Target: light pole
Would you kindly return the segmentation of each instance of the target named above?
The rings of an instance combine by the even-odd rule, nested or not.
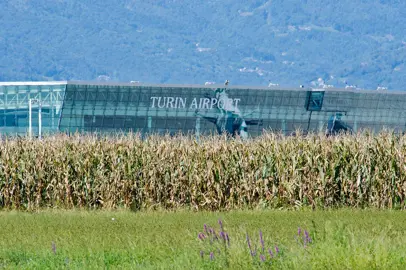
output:
[[[39,138],[41,141],[42,135],[42,104],[40,100],[36,99],[29,99],[29,137],[31,140],[32,136],[32,104],[33,102],[37,102],[39,104],[38,115],[39,133]]]

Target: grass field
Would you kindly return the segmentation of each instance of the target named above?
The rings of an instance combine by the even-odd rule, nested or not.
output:
[[[406,264],[406,214],[401,211],[344,210],[322,211],[242,211],[220,212],[195,212],[185,211],[169,212],[91,211],[46,211],[33,213],[13,212],[0,212],[0,269],[125,269],[218,269],[222,268],[239,269],[404,269]],[[206,237],[204,241],[198,239],[199,232],[204,232],[204,223],[215,229],[220,238],[218,219],[223,221],[224,230],[229,236],[230,242],[229,246],[221,240],[211,245]],[[262,250],[258,231],[262,230],[265,247],[265,262],[261,261],[260,254]],[[252,251],[257,247],[257,255],[251,256],[246,237],[248,232]],[[310,232],[304,247],[303,242],[304,230]],[[274,257],[271,259],[267,248],[271,248]],[[298,242],[298,227],[301,227],[301,236]],[[214,251],[212,261],[210,257],[210,251]],[[200,256],[200,251],[204,251],[204,258]],[[215,250],[218,246],[220,253]]]

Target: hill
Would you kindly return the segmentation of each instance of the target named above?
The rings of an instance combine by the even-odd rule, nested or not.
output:
[[[5,0],[0,13],[0,80],[103,80],[124,81],[137,80],[150,83],[193,83],[202,84],[206,81],[224,82],[228,78],[232,84],[247,85],[266,85],[270,82],[287,86],[312,85],[321,77],[325,83],[343,87],[345,83],[375,89],[379,84],[394,89],[405,89],[406,31],[406,2],[398,0],[340,1],[315,0],[309,1],[255,0],[251,1],[233,0],[196,0],[192,1],[168,0],[143,1],[139,0],[98,1],[94,0]]]

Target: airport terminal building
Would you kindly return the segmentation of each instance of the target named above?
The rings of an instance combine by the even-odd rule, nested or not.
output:
[[[31,98],[31,117],[33,134],[38,134],[39,118],[41,114],[42,134],[60,133],[110,133],[134,131],[144,134],[158,133],[162,134],[191,133],[196,135],[226,133],[248,137],[259,136],[265,129],[281,132],[287,135],[292,134],[297,129],[307,132],[313,131],[331,134],[342,131],[356,132],[361,129],[369,129],[375,132],[385,128],[391,129],[401,133],[406,131],[406,91],[341,89],[330,88],[324,89],[283,88],[278,86],[268,87],[255,87],[224,85],[149,85],[141,83],[123,83],[71,81],[58,82],[0,82],[0,135],[27,135],[30,115],[29,102]]]

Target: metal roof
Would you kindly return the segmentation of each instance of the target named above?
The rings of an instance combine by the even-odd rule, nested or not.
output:
[[[63,85],[67,84],[67,81],[24,81],[20,82],[16,81],[17,82],[0,82],[0,86],[27,86],[34,85],[38,86],[43,85]]]
[[[151,84],[140,82],[117,82],[109,81],[105,82],[101,81],[23,81],[19,82],[17,81],[15,82],[0,82],[0,86],[27,86],[34,85],[38,86],[43,85],[84,85],[107,86],[134,86],[151,87],[174,88],[205,88],[209,89],[224,88],[232,89],[251,90],[274,90],[307,91],[312,90],[310,91],[341,92],[366,93],[372,93],[401,94],[406,94],[406,90],[369,90],[349,88],[308,88],[292,87],[270,86],[257,86],[235,85],[213,84],[208,85],[200,84]]]
[[[400,94],[406,94],[406,90],[368,90],[364,89],[344,88],[309,88],[311,87],[303,88],[297,87],[265,86],[257,86],[235,85],[230,85],[226,86],[223,84],[212,84],[208,85],[200,84],[202,85],[196,84],[151,84],[139,82],[135,83],[127,82],[115,82],[107,81],[109,82],[91,81],[68,81],[67,84],[70,85],[92,85],[103,86],[101,85],[110,86],[133,86],[173,88],[205,88],[209,89],[224,88],[233,89],[250,90],[273,90],[308,91],[323,91],[327,92],[331,91],[338,92],[368,93],[377,93]]]

